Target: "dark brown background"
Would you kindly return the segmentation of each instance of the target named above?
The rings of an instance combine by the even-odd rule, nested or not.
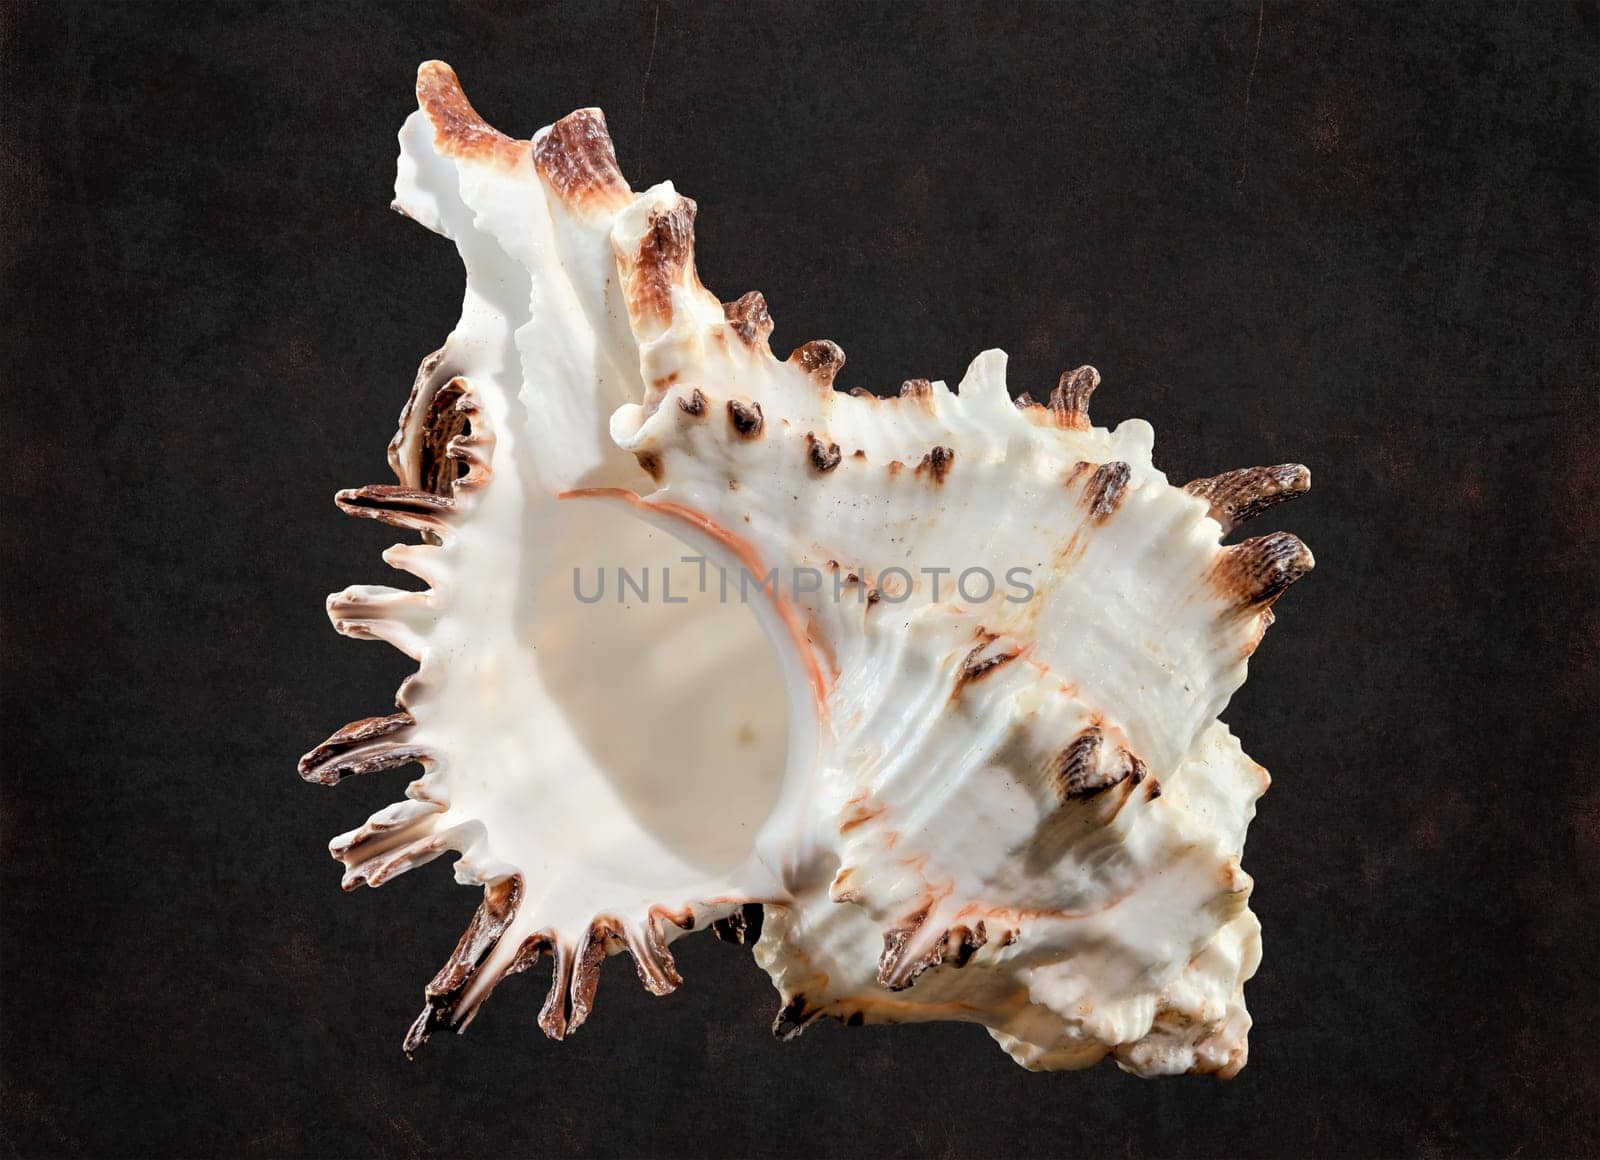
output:
[[[1597,517],[1597,11],[1594,3],[985,7],[345,5],[183,7],[7,4],[3,10],[4,344],[3,1127],[6,1153],[349,1155],[642,1153],[668,1155],[1594,1154],[1597,1146]],[[537,1035],[538,981],[509,982],[463,1039],[439,1039],[408,1065],[398,1041],[475,902],[441,863],[384,889],[342,897],[324,843],[399,793],[401,774],[324,790],[298,782],[294,758],[344,720],[385,710],[405,660],[337,638],[321,613],[326,591],[386,576],[377,554],[393,534],[336,515],[334,489],[387,478],[382,453],[414,368],[454,322],[462,279],[452,248],[387,210],[396,145],[418,60],[449,59],[488,118],[521,135],[582,104],[603,105],[635,186],[669,177],[699,202],[701,274],[725,298],[759,287],[778,321],[778,349],[825,335],[850,353],[843,386],[958,375],[986,345],[1010,350],[1013,389],[1047,390],[1061,369],[1091,361],[1105,373],[1095,415],[1154,422],[1158,464],[1177,478],[1296,458],[1315,470],[1312,496],[1263,522],[1300,531],[1320,565],[1289,597],[1227,718],[1276,779],[1249,837],[1267,958],[1250,988],[1251,1064],[1234,1083],[1022,1072],[971,1026],[815,1030],[788,1046],[767,1037],[775,996],[748,954],[700,936],[678,944],[684,989],[656,1000],[614,968],[593,1021],[564,1046]]]

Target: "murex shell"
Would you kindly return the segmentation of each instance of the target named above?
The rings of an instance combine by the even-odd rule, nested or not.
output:
[[[387,641],[419,661],[392,714],[348,724],[302,760],[301,774],[318,783],[419,762],[425,771],[400,800],[331,844],[347,886],[376,885],[452,850],[457,881],[481,886],[485,897],[405,1041],[408,1053],[439,1027],[463,1028],[501,978],[553,959],[540,1028],[562,1039],[589,1017],[602,960],[625,949],[652,993],[680,985],[669,943],[704,926],[753,948],[782,997],[774,1032],[789,1037],[824,1015],[852,1024],[943,1019],[980,1023],[1017,1062],[1034,1069],[1083,1067],[1108,1055],[1135,1074],[1236,1073],[1245,1061],[1250,1021],[1242,995],[1261,953],[1240,851],[1266,777],[1219,719],[1285,588],[1313,566],[1305,545],[1284,532],[1224,545],[1234,525],[1309,486],[1301,465],[1246,469],[1176,487],[1152,466],[1152,429],[1139,419],[1101,430],[1086,417],[1097,371],[1069,371],[1044,405],[1007,393],[1003,352],[979,354],[956,390],[913,379],[892,399],[833,389],[845,355],[830,341],[807,342],[780,362],[768,345],[774,325],[759,293],[721,304],[696,277],[692,203],[664,183],[636,195],[621,178],[599,110],[579,110],[523,142],[501,135],[476,116],[447,65],[430,61],[418,73],[419,107],[401,130],[396,209],[456,243],[467,272],[461,320],[442,348],[424,360],[388,455],[399,482],[340,492],[343,510],[421,534],[383,558],[429,585],[424,592],[360,585],[331,596],[328,611],[342,634]]]

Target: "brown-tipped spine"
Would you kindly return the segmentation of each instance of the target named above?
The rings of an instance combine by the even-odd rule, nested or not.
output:
[[[677,401],[680,409],[683,413],[694,418],[702,418],[707,412],[707,401],[705,396],[699,388],[693,388],[690,394],[686,397],[680,396]]]
[[[368,485],[360,488],[343,490],[336,494],[335,501],[339,509],[352,516],[376,520],[389,525],[438,536],[445,531],[445,518],[454,506],[450,498],[427,491],[393,485]]]
[[[344,777],[380,771],[423,760],[427,755],[423,749],[393,738],[394,734],[415,726],[415,719],[408,713],[399,713],[388,716],[364,718],[345,725],[300,759],[297,769],[304,780],[326,785],[335,785]]]
[[[727,404],[729,420],[736,433],[742,438],[753,439],[760,436],[763,426],[763,415],[759,403],[730,399]]]
[[[746,345],[753,347],[766,343],[775,328],[763,295],[753,290],[732,303],[723,304],[724,317],[728,325]]]
[[[445,808],[432,802],[408,800],[368,818],[360,828],[335,840],[329,847],[330,855],[350,868],[362,863],[374,862],[381,856],[396,852],[406,845],[433,836],[437,815]]]
[[[537,171],[565,202],[581,207],[589,205],[624,204],[630,196],[630,190],[618,166],[603,114],[599,109],[581,109],[557,121],[534,145],[534,158]]]
[[[1083,797],[1105,788],[1100,769],[1099,752],[1102,741],[1102,731],[1096,727],[1090,727],[1080,732],[1060,755],[1052,777],[1059,799],[1064,802]]]
[[[416,446],[418,478],[422,489],[441,496],[449,496],[460,472],[460,466],[464,461],[470,470],[475,469],[480,480],[486,477],[492,439],[481,436],[474,438],[465,434],[469,425],[478,416],[478,408],[466,379],[456,375],[428,396]],[[421,375],[402,417],[401,430],[405,430],[409,414],[426,385]],[[398,451],[402,438],[398,435],[391,451]]]
[[[936,446],[926,454],[915,470],[919,474],[926,471],[936,484],[943,484],[954,462],[955,453],[952,448],[945,446]]]
[[[808,432],[806,436],[809,460],[814,470],[821,474],[825,474],[837,468],[843,456],[838,444],[819,440],[814,433]]]
[[[626,934],[626,944],[635,964],[636,971],[642,984],[653,995],[660,996],[672,993],[683,981],[676,969],[674,958],[667,947],[655,920],[648,920],[642,933],[629,930]]]
[[[522,877],[514,875],[498,883],[486,887],[484,899],[454,952],[425,990],[426,1005],[404,1039],[404,1051],[409,1058],[436,1029],[457,1026],[474,1012],[471,1008],[463,1009],[462,1002],[469,983],[499,942],[515,917],[522,890]]]
[[[1271,604],[1287,588],[1312,570],[1314,562],[1311,552],[1299,538],[1287,532],[1276,532],[1224,548],[1214,572],[1214,582],[1228,600],[1242,610],[1255,610]]]
[[[548,945],[552,958],[552,975],[548,993],[537,1019],[539,1027],[548,1038],[561,1041],[568,1034],[571,1015],[571,981],[573,961],[572,951],[559,939],[551,939]]]
[[[1130,466],[1121,461],[1112,461],[1098,466],[1086,487],[1086,497],[1092,519],[1102,522],[1115,512],[1122,501],[1130,478]]]
[[[846,361],[844,353],[838,345],[828,340],[813,340],[794,350],[788,361],[798,366],[821,385],[831,387],[835,377]]]
[[[991,652],[991,648],[999,638],[997,634],[980,629],[978,633],[978,643],[968,652],[956,677],[956,691],[960,692],[966,685],[981,679],[998,668],[1016,659],[1021,653],[1020,647],[1010,647]]]
[[[1282,464],[1273,466],[1244,468],[1193,481],[1183,486],[1185,490],[1209,503],[1209,515],[1221,525],[1224,534],[1273,506],[1296,498],[1310,490],[1310,472],[1303,464]]]
[[[1091,725],[1080,732],[1057,757],[1046,773],[1061,804],[1092,797],[1129,779],[1136,786],[1146,778],[1147,768],[1139,758],[1124,748],[1119,747],[1113,761],[1107,762],[1104,756],[1104,737],[1101,727]]]
[[[453,70],[441,61],[434,60],[423,63],[419,68],[416,85],[417,102],[434,129],[436,148],[445,155],[475,161],[494,161],[505,167],[513,165],[526,147],[526,143],[516,142],[487,124],[468,101]]]
[[[608,917],[600,917],[591,923],[574,957],[569,1016],[565,1032],[568,1036],[579,1029],[591,1013],[602,966],[613,944],[623,941],[620,923]]]
[[[895,992],[911,986],[915,979],[928,965],[922,960],[913,961],[909,960],[909,947],[929,917],[929,907],[925,906],[905,918],[900,924],[883,933],[883,948],[878,966],[877,979],[880,984]]]
[[[653,317],[665,323],[672,318],[672,291],[693,265],[695,202],[681,196],[670,209],[653,211],[639,249],[635,268],[629,280],[630,308],[637,317]]]
[[[375,888],[402,874],[426,864],[453,848],[449,832],[427,833],[398,845],[390,845],[380,839],[370,856],[357,847],[349,849],[340,860],[346,863],[347,868],[341,882],[342,890],[351,891],[364,885]]]
[[[1051,394],[1049,405],[1059,425],[1074,429],[1085,429],[1089,428],[1088,409],[1090,398],[1101,381],[1099,373],[1094,367],[1085,365],[1062,375],[1057,386]]]
[[[951,927],[913,961],[904,959],[904,944],[895,948],[899,952],[887,974],[881,959],[878,965],[878,981],[891,990],[906,990],[926,971],[947,962],[959,970],[990,941],[985,925],[980,919],[977,926],[967,926],[963,922]],[[885,954],[888,954],[888,941],[895,932],[891,931],[890,936],[885,936]]]
[[[988,941],[985,923],[980,919],[973,928],[960,923],[947,929],[929,949],[912,962],[896,961],[891,977],[886,980],[880,963],[880,981],[890,989],[898,991],[910,988],[922,974],[947,962],[956,969],[963,968]]]

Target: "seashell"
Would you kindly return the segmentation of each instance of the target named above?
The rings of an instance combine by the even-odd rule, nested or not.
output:
[[[389,455],[400,484],[340,492],[342,509],[421,534],[384,558],[430,585],[424,593],[358,585],[328,601],[339,631],[388,641],[420,662],[393,714],[349,724],[302,760],[301,774],[320,783],[417,762],[425,769],[403,800],[332,843],[347,885],[374,884],[451,851],[458,882],[483,886],[484,899],[406,1040],[408,1053],[438,1027],[463,1028],[501,978],[553,959],[540,1027],[560,1039],[588,1018],[603,958],[627,950],[645,987],[661,995],[680,984],[668,944],[702,926],[753,948],[781,995],[774,1032],[787,1038],[824,1016],[852,1024],[946,1019],[978,1023],[1023,1067],[1083,1067],[1107,1056],[1137,1075],[1238,1072],[1250,1029],[1242,992],[1261,954],[1241,848],[1266,777],[1219,720],[1286,587],[1312,567],[1310,551],[1286,532],[1225,544],[1231,528],[1310,485],[1300,465],[1247,469],[1175,487],[1152,465],[1152,429],[1140,420],[1094,428],[1087,409],[1101,376],[1088,366],[1064,374],[1045,405],[1009,396],[1002,351],[979,354],[958,386],[912,379],[892,399],[836,390],[843,350],[819,339],[778,360],[768,344],[775,326],[759,293],[721,304],[695,274],[694,204],[665,183],[637,195],[622,181],[598,110],[576,112],[524,142],[502,136],[476,116],[448,67],[431,61],[418,74],[419,109],[402,129],[396,208],[457,243],[468,277],[460,324],[422,365]],[[624,567],[634,582],[591,603],[576,579],[599,564]]]

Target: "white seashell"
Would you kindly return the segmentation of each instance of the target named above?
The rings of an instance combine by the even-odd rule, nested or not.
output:
[[[448,68],[433,61],[419,72],[419,111],[403,128],[396,207],[456,242],[468,273],[461,323],[424,363],[389,454],[401,486],[341,492],[340,506],[425,535],[384,558],[429,582],[426,594],[359,586],[329,599],[340,631],[387,640],[421,662],[394,715],[349,725],[301,762],[313,781],[421,761],[426,771],[402,801],[333,843],[348,886],[374,884],[453,849],[458,881],[484,885],[485,900],[406,1041],[409,1051],[438,1026],[464,1026],[495,984],[549,952],[556,963],[540,1026],[561,1038],[587,1017],[602,957],[627,948],[647,988],[662,994],[679,984],[667,943],[706,923],[736,939],[764,915],[757,955],[784,1000],[774,1031],[788,1036],[823,1015],[857,1023],[952,1019],[981,1023],[1019,1064],[1040,1069],[1084,1066],[1108,1055],[1139,1075],[1239,1070],[1250,1024],[1241,993],[1260,956],[1240,852],[1265,776],[1216,718],[1240,683],[1278,595],[1313,564],[1303,544],[1283,532],[1223,547],[1232,525],[1309,486],[1303,466],[1251,469],[1174,488],[1152,464],[1149,425],[1090,426],[1086,404],[1100,377],[1089,367],[1065,374],[1047,406],[1012,404],[999,351],[979,355],[958,388],[915,380],[893,400],[833,391],[844,356],[831,342],[809,342],[779,362],[768,347],[773,322],[755,293],[725,306],[700,285],[693,262],[694,206],[665,183],[635,197],[618,174],[599,111],[578,112],[523,143],[501,136],[475,116]],[[611,564],[655,576],[658,599],[584,604],[569,581]],[[705,584],[681,561],[687,545],[726,571]]]

